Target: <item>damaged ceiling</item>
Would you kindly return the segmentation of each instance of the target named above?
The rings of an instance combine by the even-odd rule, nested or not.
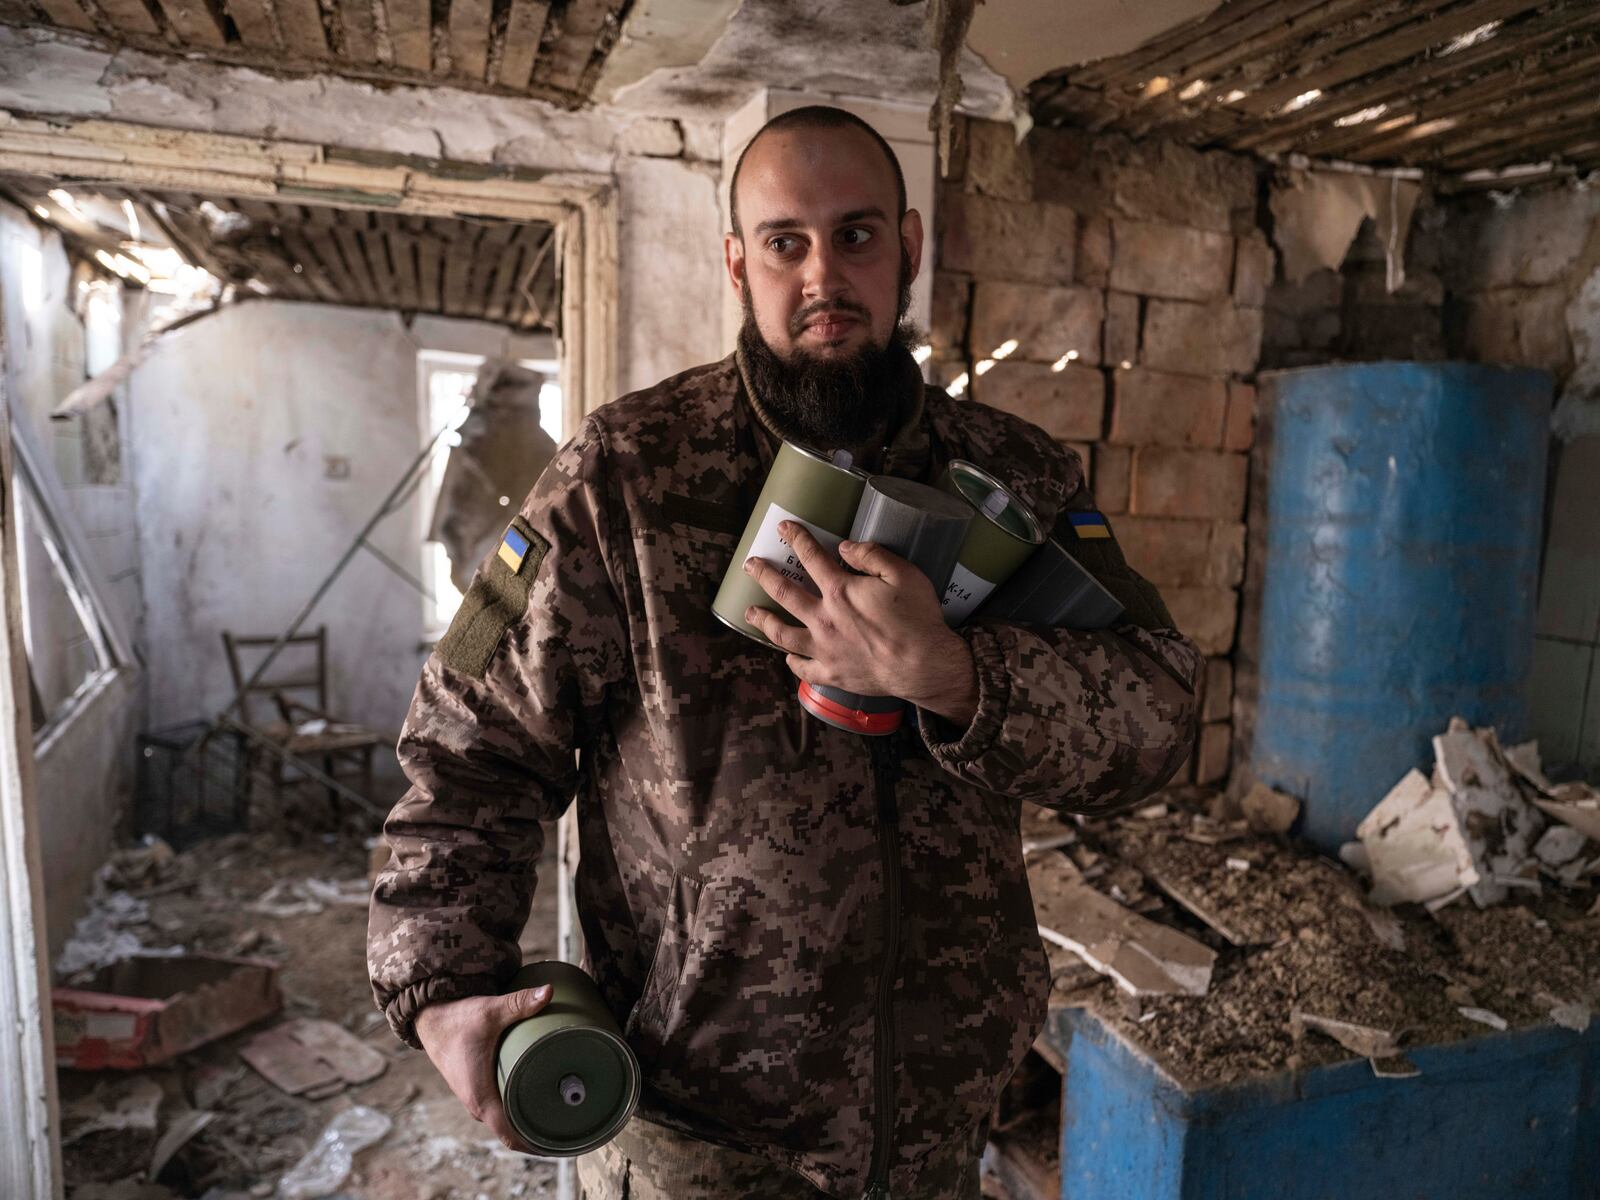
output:
[[[571,108],[588,100],[633,0],[317,0],[0,0],[0,24],[52,27],[117,45],[186,54],[277,71],[304,73],[323,71],[376,80],[438,84],[532,96]]]
[[[549,224],[481,218],[444,218],[243,198],[203,197],[187,193],[98,187],[91,198],[12,179],[0,191],[56,227],[87,256],[112,261],[126,246],[92,214],[108,210],[133,213],[132,227],[155,233],[189,262],[248,295],[488,320],[524,332],[555,329],[559,320],[556,233]]]
[[[1600,64],[1600,5],[1586,0],[1228,0],[1209,15],[1185,23],[1127,54],[1048,75],[1034,83],[1028,99],[1036,124],[1083,125],[1262,154],[1297,152],[1313,157],[1464,173],[1551,160],[1581,169],[1600,165],[1600,104],[1593,79]]]

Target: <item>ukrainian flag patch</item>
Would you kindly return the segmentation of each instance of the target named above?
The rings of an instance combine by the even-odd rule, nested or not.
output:
[[[524,562],[530,547],[530,540],[512,526],[505,531],[498,552],[498,557],[514,572],[519,572]]]
[[[1112,536],[1105,518],[1099,511],[1070,512],[1069,519],[1076,537],[1080,539],[1107,539]]]

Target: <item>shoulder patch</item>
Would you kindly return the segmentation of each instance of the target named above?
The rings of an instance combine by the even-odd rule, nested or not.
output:
[[[443,664],[474,679],[482,680],[506,630],[526,613],[531,586],[550,544],[517,515],[505,532],[496,553],[475,577],[447,631],[435,648]]]
[[[1145,629],[1173,628],[1172,618],[1158,590],[1129,567],[1104,515],[1094,510],[1065,510],[1059,515],[1054,532],[1056,538],[1090,574],[1124,606],[1123,620]]]

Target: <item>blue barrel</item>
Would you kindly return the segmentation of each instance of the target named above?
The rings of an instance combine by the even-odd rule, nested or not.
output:
[[[1454,715],[1497,728],[1505,742],[1523,737],[1533,636],[1552,383],[1544,371],[1472,364],[1377,363],[1321,367],[1266,374],[1262,381],[1273,416],[1257,716],[1250,763],[1256,779],[1303,799],[1303,834],[1328,851],[1353,837],[1357,824],[1410,767],[1430,769],[1432,739]]]

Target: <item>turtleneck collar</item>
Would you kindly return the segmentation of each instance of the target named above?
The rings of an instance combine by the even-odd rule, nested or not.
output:
[[[919,366],[907,351],[897,346],[892,352],[895,356],[893,412],[887,443],[856,466],[866,471],[920,480],[927,473],[929,440],[924,407],[924,384]],[[752,388],[742,352],[736,349],[734,355],[740,382],[740,392],[753,415],[761,435],[756,438],[759,457],[764,467],[769,467],[780,442],[789,436]],[[826,452],[833,447],[812,447]]]

